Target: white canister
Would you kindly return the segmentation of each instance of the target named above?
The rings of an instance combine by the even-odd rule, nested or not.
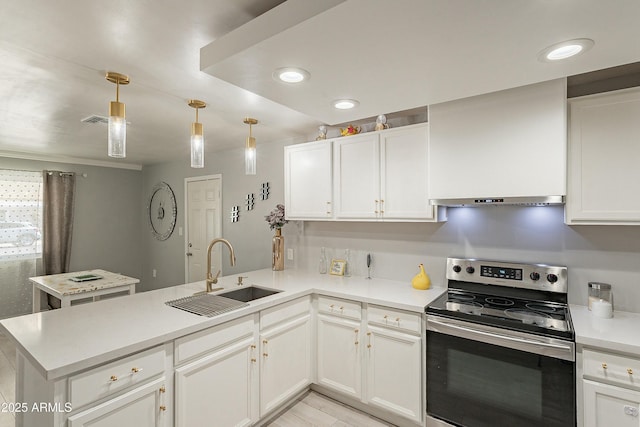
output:
[[[591,301],[591,311],[594,316],[601,318],[613,318],[613,307],[611,302],[604,300],[600,299],[598,300]]]

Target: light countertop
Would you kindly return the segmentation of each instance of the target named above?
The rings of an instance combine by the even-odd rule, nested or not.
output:
[[[581,345],[600,348],[615,351],[627,353],[640,356],[640,313],[634,313],[618,311],[614,310],[613,318],[607,319],[600,318],[595,316],[588,310],[587,306],[575,305],[571,305],[570,310],[576,337],[576,343]]]
[[[414,290],[408,282],[358,277],[345,277],[292,270],[274,272],[269,269],[245,272],[244,286],[255,285],[281,290],[280,293],[250,302],[248,306],[210,318],[196,315],[165,305],[166,301],[184,297],[205,289],[204,281],[182,285],[74,306],[64,310],[55,310],[0,320],[0,329],[15,341],[18,348],[47,379],[54,379],[134,353],[175,339],[296,298],[314,293],[371,303],[424,314],[424,307],[445,291],[444,287],[434,287],[426,291]],[[217,286],[227,290],[236,289],[237,275],[221,278]]]
[[[51,275],[30,277],[29,280],[53,295],[58,296],[65,296],[97,291],[98,290],[131,285],[139,283],[139,279],[133,278],[99,269]],[[80,282],[71,280],[72,278],[89,274],[101,277],[96,280]]]

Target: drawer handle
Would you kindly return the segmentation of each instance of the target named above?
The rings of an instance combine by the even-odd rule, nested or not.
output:
[[[357,346],[359,344],[358,337],[359,329],[355,329],[354,332],[356,334],[355,345]]]
[[[268,353],[264,352],[266,353],[263,353],[263,357],[268,357]]]
[[[268,339],[267,341],[266,339],[261,342],[264,344],[268,344]]]
[[[607,368],[607,364],[606,363],[602,363],[602,368],[606,370]]]
[[[166,406],[164,405],[162,405],[158,408],[162,411],[166,411]]]
[[[367,332],[368,340],[367,348],[371,348],[372,347],[371,342],[371,332]]]
[[[131,373],[134,374],[139,372],[143,370],[143,369],[135,367],[134,366],[131,370]]]
[[[256,345],[252,344],[250,347],[250,349],[255,349],[256,347]]]
[[[629,375],[633,375],[633,371],[630,367],[629,369],[628,367],[627,372]]]
[[[254,363],[257,361],[256,358],[251,358],[251,362]]]
[[[118,380],[118,377],[115,375],[111,375],[110,380],[110,382],[114,382]]]
[[[165,386],[161,386],[159,390],[161,394],[162,393],[165,393],[166,391],[166,390]]]

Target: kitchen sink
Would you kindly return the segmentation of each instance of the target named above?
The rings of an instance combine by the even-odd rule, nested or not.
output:
[[[231,299],[244,302],[248,302],[265,297],[281,292],[280,290],[276,290],[254,286],[248,286],[238,289],[218,294],[220,296]]]

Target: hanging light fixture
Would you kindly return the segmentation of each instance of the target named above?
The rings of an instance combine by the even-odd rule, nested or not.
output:
[[[130,84],[129,77],[119,73],[111,72],[106,72],[106,80],[116,84],[116,101],[110,102],[108,124],[108,153],[109,157],[122,158],[126,157],[126,128],[125,107],[124,103],[119,102],[119,86]]]
[[[206,107],[206,103],[199,100],[189,100],[188,105],[196,110],[196,117],[195,121],[191,126],[191,168],[204,168],[204,146],[203,125],[198,122],[198,109]]]
[[[252,125],[255,125],[259,122],[255,118],[244,118],[244,123],[249,125],[249,136],[247,137],[245,149],[245,175],[256,175],[256,141],[254,137],[252,137]]]

